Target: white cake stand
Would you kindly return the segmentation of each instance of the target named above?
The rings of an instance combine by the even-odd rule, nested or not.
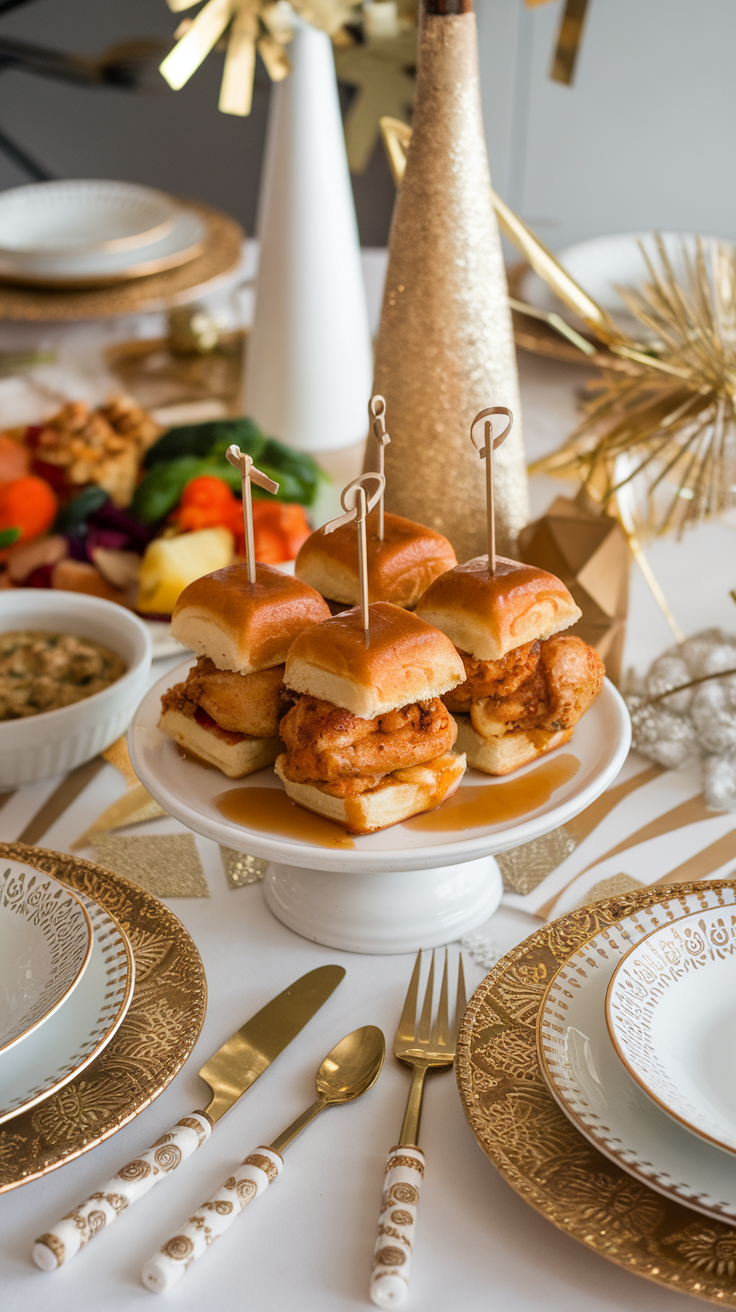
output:
[[[186,677],[191,660],[160,680],[142,701],[129,732],[130,757],[139,779],[165,810],[189,828],[221,844],[269,861],[263,888],[268,906],[283,923],[312,941],[345,950],[375,954],[403,953],[450,942],[485,921],[499,905],[502,889],[500,873],[492,855],[523,844],[562,825],[590,805],[616,777],[628,754],[631,735],[629,716],[623,699],[607,679],[599,699],[578,725],[569,744],[514,775],[517,780],[563,753],[576,757],[580,768],[547,801],[516,821],[455,832],[421,833],[404,824],[355,840],[354,849],[328,848],[249,828],[224,818],[214,800],[234,787],[284,787],[270,769],[236,781],[182,758],[173,742],[157,728],[162,692]],[[460,787],[483,784],[491,790],[506,783],[469,770]]]

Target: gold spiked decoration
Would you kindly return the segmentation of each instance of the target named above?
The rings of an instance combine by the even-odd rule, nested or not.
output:
[[[736,251],[731,245],[698,239],[694,251],[683,244],[681,255],[685,276],[679,283],[663,241],[657,237],[657,260],[651,260],[642,246],[650,280],[638,290],[619,288],[619,293],[640,324],[643,344],[622,334],[614,349],[631,363],[628,373],[604,369],[591,385],[584,420],[560,450],[531,468],[565,477],[575,473],[602,489],[604,505],[635,480],[646,488],[647,506],[637,517],[644,528],[661,533],[713,517],[736,504]]]
[[[219,102],[220,111],[246,117],[251,110],[256,51],[260,54],[270,78],[278,82],[288,75],[290,67],[286,46],[291,39],[292,31],[282,5],[271,0],[207,0],[194,18],[184,20],[176,31],[177,43],[160,65],[160,71],[173,90],[180,90],[222,38],[228,42]],[[337,34],[351,16],[353,7],[344,0],[293,0],[293,8],[300,17],[331,35]],[[177,13],[193,8],[199,0],[167,0],[170,9]]]

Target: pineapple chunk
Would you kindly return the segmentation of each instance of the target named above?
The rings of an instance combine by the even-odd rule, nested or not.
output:
[[[234,535],[225,527],[215,527],[182,534],[176,537],[156,539],[147,546],[140,569],[137,607],[140,612],[170,615],[181,592],[194,580],[232,563],[234,552]]]

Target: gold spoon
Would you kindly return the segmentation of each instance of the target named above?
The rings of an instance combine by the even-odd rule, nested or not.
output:
[[[162,1293],[178,1282],[192,1263],[231,1225],[235,1218],[251,1200],[261,1194],[283,1169],[282,1151],[325,1107],[351,1102],[360,1097],[374,1085],[380,1075],[385,1055],[385,1040],[381,1030],[369,1024],[354,1031],[337,1043],[323,1060],[316,1075],[317,1099],[267,1147],[261,1146],[248,1156],[221,1187],[143,1267],[141,1280],[151,1292]]]

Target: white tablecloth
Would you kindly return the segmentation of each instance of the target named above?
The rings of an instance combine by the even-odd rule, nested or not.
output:
[[[152,1297],[139,1282],[140,1266],[255,1145],[269,1142],[312,1099],[315,1068],[336,1039],[365,1022],[382,1026],[390,1045],[412,966],[411,957],[377,958],[339,953],[304,941],[281,925],[265,908],[260,886],[229,890],[216,846],[197,839],[212,897],[170,900],[202,953],[209,984],[208,1018],[194,1053],[171,1087],[131,1125],[81,1159],[0,1198],[0,1308],[15,1312],[76,1312],[100,1304],[110,1311],[148,1306]],[[386,1153],[398,1136],[410,1076],[391,1056],[375,1089],[353,1106],[329,1110],[287,1152],[284,1176],[245,1213],[168,1298],[180,1309],[252,1307],[270,1312],[336,1312],[365,1306]],[[477,1145],[466,1123],[451,1072],[428,1079],[421,1139],[428,1161],[415,1248],[409,1306],[429,1312],[460,1308],[472,1312],[599,1312],[624,1307],[635,1312],[697,1305],[610,1265],[550,1226],[502,1181]],[[196,1071],[235,1028],[289,982],[315,965],[333,961],[346,965],[347,977],[320,1014],[225,1118],[206,1147],[57,1274],[42,1274],[29,1262],[32,1240],[207,1096]],[[686,632],[717,622],[735,628],[729,589],[735,585],[733,526],[721,522],[680,543],[656,544],[650,556]],[[558,443],[574,419],[574,389],[585,375],[521,357],[526,438],[530,459]],[[42,839],[45,847],[65,849],[124,788],[121,777],[107,767]],[[634,569],[627,659],[642,667],[672,639],[641,578]],[[0,840],[13,841],[58,781],[47,781],[19,793],[0,813]],[[483,929],[504,952],[537,928],[538,920],[503,907]],[[533,490],[535,514],[543,509],[560,486],[540,479]],[[180,832],[174,821],[162,820],[146,827],[146,832]],[[475,987],[483,972],[471,965],[468,983]]]

